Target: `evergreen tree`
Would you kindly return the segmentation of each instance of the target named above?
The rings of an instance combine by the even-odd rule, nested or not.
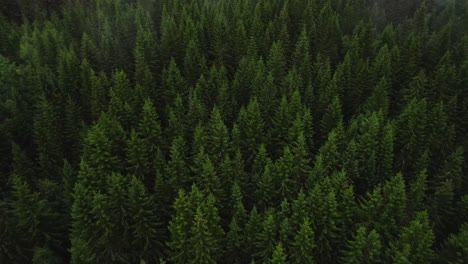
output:
[[[149,157],[153,157],[157,154],[157,149],[163,147],[162,136],[162,130],[160,122],[159,117],[152,103],[149,99],[146,99],[142,108],[141,118],[138,127],[138,132],[148,150]]]
[[[147,147],[144,142],[134,130],[132,130],[130,137],[127,141],[127,149],[126,147],[127,153],[126,157],[127,165],[127,169],[128,173],[136,176],[140,180],[144,182],[146,186],[150,186],[151,182],[148,177],[150,172],[150,164],[148,158],[148,152]]]
[[[431,247],[434,241],[434,236],[430,227],[427,212],[423,211],[416,215],[416,217],[408,226],[403,229],[399,239],[396,244],[397,252],[401,250],[409,250],[408,260],[411,263],[421,262],[419,263],[429,262],[433,259],[434,253]]]
[[[284,251],[283,247],[281,243],[278,243],[269,261],[269,263],[274,264],[283,264],[287,263],[287,256]]]
[[[228,148],[229,138],[228,130],[223,121],[220,112],[215,106],[212,111],[210,120],[207,126],[207,150],[210,155],[215,163],[219,163],[224,157]]]
[[[62,149],[61,140],[59,132],[59,119],[53,106],[44,97],[39,100],[37,113],[34,119],[34,137],[38,152],[38,160],[42,175],[47,178],[57,179],[59,175],[59,171],[62,159]]]
[[[259,106],[257,101],[254,97],[246,109],[242,108],[238,116],[237,123],[239,127],[240,139],[239,146],[243,154],[245,160],[249,168],[256,154],[257,149],[263,142],[264,126],[264,122],[259,111]]]
[[[164,71],[163,77],[164,85],[163,84],[164,89],[163,98],[166,105],[171,105],[179,95],[183,98],[187,98],[189,91],[186,82],[182,76],[174,58],[172,58],[168,66]]]
[[[170,159],[167,164],[165,173],[168,180],[173,190],[177,192],[180,187],[184,189],[188,187],[191,181],[188,167],[186,161],[186,154],[187,152],[184,139],[178,136],[172,143],[170,151]]]
[[[384,185],[383,189],[383,193],[382,200],[384,207],[381,217],[379,225],[380,226],[379,230],[382,236],[387,241],[391,241],[399,232],[400,227],[404,217],[404,211],[406,207],[406,201],[407,203],[405,188],[405,184],[403,178],[401,174],[398,174],[393,177]]]
[[[256,238],[255,245],[258,251],[255,254],[260,260],[267,261],[275,250],[276,244],[276,234],[277,230],[276,229],[274,215],[273,216],[274,210],[267,210],[264,217],[263,221],[261,225],[261,230]]]
[[[197,208],[195,215],[194,224],[191,229],[191,237],[190,246],[194,253],[193,258],[186,263],[216,263],[215,259],[213,259],[212,253],[213,247],[215,247],[213,239],[211,234],[209,228],[208,224],[200,208]]]
[[[341,122],[343,118],[340,101],[338,97],[334,97],[330,104],[327,108],[325,113],[322,118],[320,124],[320,131],[323,139],[327,138],[329,133]]]
[[[270,71],[273,77],[275,84],[277,85],[281,84],[283,77],[286,73],[286,60],[284,57],[284,52],[282,44],[284,44],[280,41],[275,41],[271,46],[268,60],[267,64]]]
[[[299,230],[295,236],[294,240],[293,245],[291,256],[293,263],[314,263],[314,258],[313,254],[315,246],[314,237],[314,233],[311,227],[311,223],[309,222],[308,218],[305,218],[299,229]]]
[[[177,199],[175,200],[174,205],[175,214],[170,222],[168,226],[171,236],[170,240],[167,244],[169,248],[173,253],[171,256],[171,261],[175,263],[187,263],[191,260],[190,251],[191,247],[189,239],[190,237],[190,225],[192,221],[193,212],[191,210],[193,209],[188,197],[184,190],[179,190]],[[199,224],[203,225],[203,229],[207,228],[206,225],[206,221],[200,213],[198,217],[201,218]]]
[[[382,259],[381,251],[382,247],[378,233],[374,229],[368,232],[365,227],[360,227],[357,231],[355,236],[347,242],[347,249],[343,253],[342,259],[343,263],[381,263]]]

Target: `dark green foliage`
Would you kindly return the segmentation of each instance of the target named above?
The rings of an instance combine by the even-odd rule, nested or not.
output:
[[[55,109],[44,97],[39,100],[37,113],[34,119],[34,139],[37,145],[39,168],[40,166],[42,177],[57,179],[58,177],[58,171],[61,166],[62,156],[61,140],[59,132],[59,119]]]
[[[292,249],[291,258],[293,261],[293,263],[314,263],[313,251],[316,245],[314,241],[315,237],[314,236],[314,232],[312,229],[311,224],[306,217],[301,225],[294,238]]]
[[[450,236],[444,244],[443,249],[443,255],[439,256],[439,261],[449,263],[465,263],[468,259],[467,253],[468,251],[467,245],[468,233],[468,226],[465,222],[461,227],[459,232],[455,234],[450,235]]]
[[[77,0],[10,1],[0,4],[0,225],[0,263],[235,263],[467,263],[466,243],[468,208],[467,176],[468,120],[467,6],[463,0],[440,1],[434,0],[287,0],[283,1]]]
[[[434,241],[434,235],[429,224],[428,216],[426,212],[419,212],[414,220],[410,222],[409,226],[405,227],[401,232],[401,234],[397,241],[394,249],[391,250],[396,250],[396,254],[393,254],[393,258],[398,257],[402,255],[407,255],[408,263],[427,263],[434,259],[434,253],[431,247]]]
[[[278,243],[268,263],[275,264],[286,264],[287,262],[287,256],[284,251],[283,247],[281,243]]]
[[[343,258],[342,256],[343,263],[382,263],[382,247],[378,233],[374,229],[369,232],[364,227],[360,227],[357,231],[353,238],[347,242],[347,249],[343,253]]]

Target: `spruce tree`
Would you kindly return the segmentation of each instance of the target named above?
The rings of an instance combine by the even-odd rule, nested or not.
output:
[[[315,246],[314,238],[315,239],[313,230],[312,229],[311,224],[308,218],[305,218],[298,231],[294,239],[291,256],[293,263],[314,263],[314,258],[313,254]]]
[[[365,227],[360,227],[357,231],[353,238],[347,242],[347,249],[343,251],[343,255],[342,259],[343,263],[381,263],[382,259],[382,247],[378,233],[374,229],[368,232]]]
[[[286,264],[287,262],[287,256],[285,252],[281,243],[278,243],[268,263],[275,264]]]

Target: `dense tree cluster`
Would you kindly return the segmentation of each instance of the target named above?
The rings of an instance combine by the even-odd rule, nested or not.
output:
[[[192,0],[37,0],[10,0],[0,6],[0,263],[142,263],[468,263],[468,2],[460,0],[435,1],[355,0]]]

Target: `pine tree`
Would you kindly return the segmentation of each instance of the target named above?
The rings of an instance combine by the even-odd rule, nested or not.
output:
[[[154,32],[151,27],[153,27],[149,13],[144,11],[140,5],[137,9],[138,15],[135,16],[141,20],[136,22],[137,26],[136,41],[134,51],[133,53],[135,62],[135,74],[134,74],[137,90],[139,87],[139,100],[143,100],[147,97],[157,98],[161,96],[160,87],[155,87],[156,83],[154,73],[157,68],[156,59],[157,61],[157,53],[158,49]]]
[[[163,76],[163,83],[164,91],[163,93],[165,105],[171,105],[175,101],[178,96],[182,97],[185,100],[187,97],[189,91],[185,80],[182,76],[174,58],[172,58],[168,66],[164,71]]]
[[[34,119],[34,140],[37,146],[38,154],[38,160],[42,175],[46,178],[57,179],[59,176],[59,170],[62,159],[62,151],[61,140],[59,132],[59,119],[53,106],[48,102],[46,98],[42,97],[39,101],[38,106],[37,113]]]
[[[446,230],[451,228],[451,224],[454,211],[454,188],[452,180],[446,180],[440,184],[436,189],[435,187],[435,192],[432,196],[429,207],[430,211],[431,223],[433,223],[434,229],[435,234],[439,235],[447,232]]]
[[[432,245],[434,242],[434,235],[429,224],[427,212],[423,211],[416,215],[416,217],[408,226],[403,229],[401,234],[396,244],[397,251],[404,250],[409,250],[408,259],[409,263],[426,263],[432,261],[434,257],[434,253],[432,249]]]
[[[292,144],[291,152],[294,158],[295,162],[293,168],[294,172],[294,181],[301,186],[305,184],[307,177],[311,174],[310,160],[308,154],[308,150],[306,144],[306,140],[303,134],[300,134],[296,140]]]
[[[61,232],[58,220],[58,216],[49,203],[40,197],[40,193],[32,191],[30,186],[25,180],[21,179],[17,176],[12,176],[12,199],[10,203],[11,211],[7,214],[11,214],[17,237],[14,238],[15,243],[18,248],[16,250],[25,254],[27,259],[31,259],[31,248],[38,247],[44,246],[47,242],[51,245],[58,246],[57,235]]]
[[[148,153],[147,146],[136,131],[132,130],[130,137],[127,141],[127,153],[126,157],[127,165],[127,172],[135,176],[140,180],[148,187],[152,184],[151,180],[149,178],[150,168],[150,164],[148,158]]]
[[[207,193],[212,193],[218,201],[224,201],[225,197],[219,178],[215,170],[215,168],[208,156],[205,156],[204,161],[202,167],[201,174],[197,181],[198,185],[202,191]]]
[[[226,254],[225,259],[230,263],[242,263],[245,257],[244,251],[245,243],[241,228],[237,222],[236,218],[233,217],[229,226],[229,230],[227,234],[226,241]]]
[[[333,9],[331,3],[327,1],[324,5],[319,14],[317,21],[317,32],[314,38],[320,41],[316,44],[318,50],[323,52],[324,56],[328,57],[332,62],[337,62],[340,48],[341,44],[341,32],[337,14],[333,12]]]
[[[169,231],[171,235],[171,239],[167,244],[169,248],[173,253],[170,257],[172,262],[177,263],[187,263],[191,260],[192,256],[189,255],[190,253],[191,246],[189,241],[190,237],[190,226],[192,222],[192,206],[187,195],[184,190],[179,190],[177,199],[175,200],[174,205],[175,214],[170,222],[168,226]],[[206,224],[206,220],[202,218],[200,220],[201,224]],[[199,218],[203,217],[200,212]],[[198,207],[197,213],[199,209]]]
[[[265,208],[272,205],[273,199],[274,201],[276,191],[275,188],[275,183],[273,177],[274,170],[274,166],[271,161],[267,161],[263,172],[257,175],[256,183],[256,187],[255,200],[260,208]]]
[[[395,129],[398,132],[396,140],[396,153],[398,168],[401,168],[404,174],[414,172],[414,169],[410,167],[415,163],[415,159],[421,155],[426,141],[421,140],[425,137],[427,129],[427,103],[425,99],[419,100],[413,99],[406,107],[400,115],[400,116]]]
[[[376,174],[380,181],[381,182],[385,181],[393,174],[394,144],[394,129],[392,125],[389,124],[382,128],[382,140],[379,147],[379,151],[377,154]]]
[[[216,260],[213,258],[212,253],[213,247],[215,247],[213,239],[207,222],[200,208],[197,208],[195,215],[194,224],[191,229],[191,233],[190,246],[194,253],[192,257],[187,263],[216,263]]]
[[[449,263],[463,263],[468,260],[466,243],[468,235],[468,224],[465,223],[461,225],[459,232],[455,234],[451,234],[448,239],[444,243],[442,253],[443,254],[439,254],[438,261]]]
[[[276,234],[277,230],[276,229],[274,215],[273,216],[274,211],[272,209],[266,211],[264,217],[263,221],[261,225],[261,230],[258,234],[255,244],[257,251],[255,254],[260,260],[267,261],[275,250],[276,240]]]
[[[445,160],[443,169],[440,176],[438,174],[436,178],[439,183],[447,180],[451,180],[453,184],[455,194],[460,194],[464,191],[460,189],[462,185],[463,170],[462,165],[464,161],[463,155],[464,151],[462,147],[459,147]]]
[[[130,228],[132,231],[132,249],[133,247],[132,257],[136,263],[139,259],[144,259],[147,261],[156,261],[158,256],[160,256],[162,252],[162,244],[159,237],[161,234],[157,232],[160,228],[159,218],[156,213],[154,200],[148,193],[141,181],[134,177],[130,180],[130,186],[128,187],[129,211],[131,215]]]
[[[288,134],[292,119],[292,116],[290,116],[287,99],[286,100],[286,96],[282,96],[281,101],[277,109],[272,121],[273,125],[271,132],[271,138],[273,142],[273,147],[278,151],[277,155],[281,155],[281,151],[282,151],[285,145],[287,145]]]
[[[385,117],[388,113],[390,108],[389,89],[389,85],[387,80],[384,76],[382,78],[375,87],[371,95],[367,100],[364,106],[364,109],[370,112],[375,111],[379,111],[380,109]]]
[[[196,83],[201,74],[207,71],[206,60],[200,50],[199,43],[198,39],[195,37],[191,39],[187,45],[185,53],[184,62],[184,73],[187,78],[188,84],[194,87]]]
[[[268,263],[275,264],[286,264],[287,262],[287,256],[285,252],[281,243],[278,243],[274,251],[273,252],[271,257]]]
[[[283,43],[280,41],[275,41],[271,46],[268,60],[267,64],[269,69],[272,74],[274,81],[275,85],[280,85],[286,72],[286,60],[284,56]]]
[[[162,138],[162,130],[159,117],[153,104],[149,99],[146,99],[143,106],[140,121],[138,127],[138,132],[145,145],[147,146],[148,150],[149,157],[153,157],[157,154],[157,149],[167,147],[163,145]]]
[[[224,157],[228,148],[229,138],[228,130],[223,121],[219,111],[215,106],[212,111],[210,120],[207,126],[207,150],[210,155],[215,163],[219,163]]]
[[[281,196],[289,199],[293,198],[298,188],[298,179],[294,177],[294,170],[295,158],[288,147],[285,147],[283,151],[283,155],[275,162],[274,167],[275,167],[274,178],[273,180],[276,187],[276,194],[278,198],[273,200],[278,200]]]
[[[170,151],[170,159],[167,164],[165,173],[168,180],[173,191],[177,192],[180,187],[184,189],[188,187],[191,181],[188,166],[187,168],[186,157],[187,152],[184,139],[178,136],[172,143]]]
[[[226,234],[221,226],[221,218],[218,209],[217,205],[218,203],[216,199],[213,194],[209,194],[206,198],[205,202],[202,208],[206,217],[209,229],[213,237],[214,242],[214,246],[212,248],[212,255],[218,262],[223,253],[224,243]]]
[[[367,231],[365,227],[360,227],[353,238],[347,242],[347,249],[343,253],[342,259],[343,263],[381,263],[382,259],[381,251],[382,247],[380,240],[379,234],[375,230]]]
[[[407,198],[406,200],[405,184],[403,178],[401,174],[397,174],[390,179],[383,187],[383,203],[384,207],[379,224],[380,228],[378,228],[382,236],[387,241],[391,241],[399,232],[404,216],[404,212],[406,208]]]
[[[302,30],[298,40],[296,44],[295,49],[293,54],[292,63],[298,71],[304,81],[304,85],[312,81],[312,70],[311,68],[312,64],[311,62],[309,38],[306,27],[305,26]]]
[[[427,171],[428,170],[424,169],[423,170],[419,172],[416,178],[413,182],[410,183],[410,189],[408,193],[408,207],[411,212],[415,212],[419,211],[423,209],[424,201],[426,197],[427,185]]]
[[[252,256],[256,251],[257,247],[255,243],[259,233],[261,232],[261,220],[262,222],[261,216],[258,212],[256,206],[254,206],[251,210],[249,214],[248,220],[245,226],[245,228],[243,234],[245,238],[246,244],[247,254],[245,255]]]
[[[66,155],[67,159],[74,164],[78,164],[80,152],[80,147],[82,143],[82,134],[81,134],[83,123],[80,107],[68,96],[67,103],[65,109],[65,121],[63,126],[64,132],[63,144],[67,147]]]
[[[322,139],[326,139],[327,138],[329,133],[340,123],[341,123],[343,118],[340,101],[338,97],[334,97],[330,104],[327,108],[325,113],[322,118],[320,124],[320,128]]]
[[[314,232],[311,227],[311,223],[310,223],[308,218],[304,218],[303,222],[300,226],[299,230],[295,236],[292,249],[291,258],[293,263],[314,263],[314,258],[313,254],[315,246],[314,238]]]
[[[98,120],[102,112],[107,109],[109,88],[110,85],[106,75],[102,72],[98,75],[94,75],[91,77],[90,98],[91,117],[94,121]]]
[[[314,189],[311,191],[309,200],[311,205],[311,210],[314,212],[312,221],[315,227],[315,234],[317,246],[314,251],[314,257],[317,262],[328,262],[333,261],[336,256],[332,253],[338,238],[338,230],[337,226],[338,216],[336,196],[332,190],[328,193],[323,191],[321,186],[316,185]]]
[[[128,129],[134,125],[134,112],[132,112],[136,110],[134,106],[135,98],[134,94],[132,93],[130,81],[128,77],[124,71],[119,71],[114,73],[112,77],[112,85],[110,91],[109,113],[119,121],[125,129]]]
[[[241,138],[239,146],[242,152],[248,168],[252,163],[257,151],[259,146],[263,143],[264,126],[264,122],[262,118],[259,110],[259,106],[257,101],[254,97],[251,101],[246,109],[242,108],[238,116],[237,124],[239,127],[240,138]],[[234,139],[234,135],[232,138]]]

